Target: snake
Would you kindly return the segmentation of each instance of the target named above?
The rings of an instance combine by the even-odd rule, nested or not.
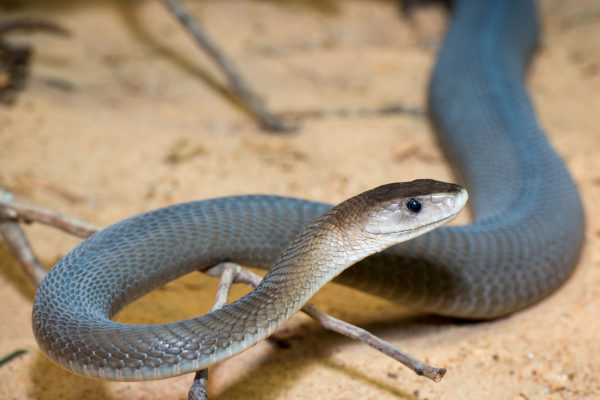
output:
[[[458,186],[429,180],[390,184],[362,193],[332,208],[330,204],[278,196],[256,195],[235,196],[173,205],[126,219],[100,231],[73,249],[50,270],[37,291],[32,312],[33,332],[41,350],[58,365],[83,376],[126,381],[166,378],[200,369],[241,352],[266,336],[301,307],[330,279],[426,313],[473,320],[493,319],[515,313],[546,298],[568,279],[577,264],[584,239],[584,212],[574,180],[542,130],[525,86],[524,76],[539,39],[539,21],[533,0],[461,0],[453,2],[451,22],[435,64],[429,88],[428,110],[442,149],[446,152],[467,192]],[[221,309],[196,318],[160,325],[123,324],[110,319],[127,304],[176,277],[226,261],[269,270],[260,285],[252,292]],[[455,216],[468,197],[473,222],[458,226],[439,226]]]

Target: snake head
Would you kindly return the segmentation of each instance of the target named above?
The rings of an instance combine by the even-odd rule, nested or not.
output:
[[[362,228],[365,233],[379,236],[384,235],[389,237],[392,242],[408,240],[428,232],[453,219],[465,205],[468,199],[468,192],[459,185],[426,179],[409,182],[383,185],[359,195],[364,212],[362,220]]]

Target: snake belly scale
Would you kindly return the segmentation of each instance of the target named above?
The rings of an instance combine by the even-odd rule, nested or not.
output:
[[[340,274],[335,280],[423,311],[465,318],[482,319],[502,316],[529,306],[553,292],[569,276],[577,261],[583,241],[583,211],[575,184],[539,126],[523,82],[523,74],[539,36],[535,6],[531,0],[462,0],[454,2],[452,22],[436,65],[430,88],[430,112],[444,150],[448,153],[470,194],[474,221],[471,225],[441,228],[368,257],[355,242],[358,251],[347,254],[346,261],[360,261]],[[120,222],[91,237],[58,262],[40,286],[33,307],[33,329],[41,349],[57,363],[80,374],[108,379],[129,380],[165,378],[192,370],[241,351],[298,309],[322,283],[340,272],[318,272],[296,288],[297,276],[287,269],[268,273],[265,289],[238,301],[238,305],[205,315],[201,326],[188,320],[165,325],[137,326],[117,323],[108,319],[126,304],[166,282],[191,271],[227,260],[251,266],[268,267],[286,257],[282,250],[319,217],[334,212],[330,205],[277,196],[243,196],[172,206]],[[270,299],[281,295],[288,299],[280,318],[271,320]],[[303,234],[297,240],[309,241],[311,246],[323,246],[318,235],[309,238]],[[324,263],[338,267],[338,258],[325,256]],[[222,333],[198,340],[208,330]],[[231,325],[244,318],[253,323]]]

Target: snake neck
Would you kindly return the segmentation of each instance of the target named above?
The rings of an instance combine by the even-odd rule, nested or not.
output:
[[[274,309],[285,310],[273,324],[273,329],[289,318],[296,312],[301,309],[320,288],[340,274],[343,270],[372,253],[373,244],[359,246],[359,240],[350,236],[339,228],[338,217],[339,213],[337,209],[332,209],[319,218],[292,241],[289,245],[277,258],[259,285],[249,296],[254,301],[259,300],[265,310],[270,312]]]

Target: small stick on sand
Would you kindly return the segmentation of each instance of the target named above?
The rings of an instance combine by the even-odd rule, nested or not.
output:
[[[405,365],[408,368],[414,371],[417,375],[424,376],[436,382],[441,381],[447,370],[443,368],[439,368],[431,366],[421,361],[409,354],[397,348],[391,344],[363,329],[351,324],[333,317],[321,311],[312,304],[308,303],[300,310],[319,322],[323,327],[349,337],[363,342]],[[261,277],[247,270],[241,268],[236,277],[234,283],[243,283],[253,287],[257,287],[262,279]],[[220,264],[203,272],[209,275],[219,276],[223,267]]]
[[[259,97],[250,87],[234,65],[233,63],[209,36],[207,35],[202,26],[178,0],[161,0],[164,4],[174,15],[202,49],[207,53],[222,71],[226,77],[233,91],[236,95],[243,103],[249,112],[257,118],[264,129],[277,132],[290,132],[296,130],[296,126],[286,124],[281,118],[267,110],[267,108]]]
[[[220,309],[227,304],[227,300],[232,286],[237,275],[242,268],[238,264],[227,262],[219,264],[214,268],[218,268],[220,272],[219,277],[219,283],[214,305],[210,310],[213,311]],[[188,400],[207,400],[207,391],[206,386],[208,378],[208,368],[196,372],[195,378],[188,394]]]

